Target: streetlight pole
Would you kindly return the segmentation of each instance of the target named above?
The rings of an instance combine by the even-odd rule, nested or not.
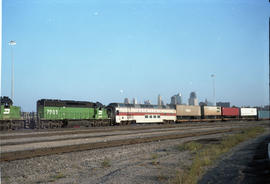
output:
[[[16,42],[14,41],[10,41],[9,44],[11,47],[11,59],[12,65],[11,80],[11,98],[13,102],[14,100],[14,61],[13,50],[13,46],[17,45],[16,44]]]
[[[213,79],[213,100],[214,106],[216,106],[216,102],[215,93],[215,76],[213,73],[211,76]]]
[[[1,83],[2,79],[2,0],[0,0],[0,13],[1,11],[0,16],[0,98],[2,95],[2,81]]]

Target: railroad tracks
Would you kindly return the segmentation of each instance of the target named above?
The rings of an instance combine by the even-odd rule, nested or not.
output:
[[[175,128],[180,127],[197,127],[214,126],[214,127],[218,126],[241,125],[246,125],[251,123],[245,122],[235,122],[233,121],[231,122],[222,123],[218,122],[210,122],[206,123],[206,122],[201,123],[195,122],[197,123],[172,124],[166,125],[160,124],[162,125],[152,125],[140,126],[142,125],[134,126],[126,126],[104,127],[99,128],[77,129],[59,129],[39,130],[27,132],[20,132],[22,131],[14,132],[1,132],[0,139],[3,140],[10,139],[29,138],[51,136],[65,135],[69,135],[93,133],[105,132],[126,131],[134,131],[138,130],[155,129]],[[261,125],[266,124],[263,122],[256,122],[256,125]]]
[[[199,136],[215,134],[224,133],[240,130],[242,128],[225,128],[227,129],[212,130],[196,132],[179,134],[170,134],[157,136],[141,137],[124,139],[107,141],[100,142],[84,143],[76,145],[68,145],[53,147],[46,147],[34,149],[14,151],[1,153],[1,162],[5,161],[9,161],[21,159],[25,159],[40,156],[65,153],[78,151],[82,151],[94,149],[113,147],[127,145],[143,143],[158,141],[172,139],[177,139],[182,138]]]
[[[210,124],[187,126],[172,125],[168,126],[142,127],[141,126],[135,127],[108,129],[105,131],[101,129],[78,130],[74,132],[70,131],[60,131],[37,134],[16,134],[13,136],[1,136],[1,156],[0,161],[10,161],[19,159],[23,159],[54,154],[60,154],[64,153],[111,147],[143,143],[165,140],[200,136],[238,131],[244,127],[253,126],[253,123],[215,124]]]

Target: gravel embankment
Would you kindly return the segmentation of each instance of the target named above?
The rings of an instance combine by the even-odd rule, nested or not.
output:
[[[203,138],[216,138],[224,136],[226,134],[220,134],[218,135],[212,135],[193,138],[186,138],[178,140],[169,140],[157,142],[110,148],[94,150],[47,156],[1,163],[2,183],[61,183],[112,183],[123,183],[127,184],[136,183],[166,183],[170,178],[174,176],[177,170],[190,164],[190,155],[186,152],[179,152],[176,148],[176,146],[186,141],[188,141]]]
[[[270,141],[270,129],[266,133],[260,136],[255,139],[249,140],[240,144],[240,145],[235,147],[232,151],[228,153],[213,166],[203,177],[198,183],[201,184],[226,184],[228,183],[233,184],[237,184],[241,183],[246,184],[256,184],[261,183],[263,184],[270,183],[270,161],[268,157],[268,150],[267,148]]]

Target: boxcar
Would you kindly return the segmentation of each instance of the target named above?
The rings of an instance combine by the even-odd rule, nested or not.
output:
[[[222,112],[221,110],[222,114],[222,118],[239,118],[240,115],[239,108],[232,108],[226,107],[222,107]]]
[[[182,105],[176,105],[176,114],[177,120],[188,119],[200,119],[201,117],[201,110],[200,106],[196,106]]]
[[[136,104],[110,103],[107,108],[110,115],[110,117],[113,121],[114,123],[119,124],[144,123],[170,123],[175,122],[176,118],[176,112],[175,108],[163,105],[163,106],[154,105]]]
[[[258,110],[258,119],[262,119],[262,120],[266,119],[270,119],[270,111],[264,110]]]
[[[201,106],[201,111],[203,120],[204,119],[216,119],[221,118],[221,107],[217,106]]]
[[[42,128],[61,127],[85,126],[96,126],[105,125],[110,123],[105,107],[101,103],[97,103],[82,101],[60,100],[42,99],[37,101],[37,111],[39,119],[38,126]]]

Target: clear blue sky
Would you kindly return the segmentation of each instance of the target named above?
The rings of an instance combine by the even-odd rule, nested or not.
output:
[[[122,102],[125,97],[131,98],[136,97],[139,102],[149,99],[155,104],[159,93],[168,104],[171,96],[181,91],[185,104],[191,91],[196,91],[199,101],[206,99],[212,101],[212,80],[210,76],[213,72],[216,76],[216,101],[230,101],[232,105],[268,105],[268,70],[269,29],[270,3],[266,0],[151,0],[53,0],[3,0],[2,75],[2,95],[10,96],[11,70],[11,52],[8,44],[9,40],[15,40],[17,44],[14,49],[15,69],[15,104],[21,106],[24,111],[35,111],[36,101],[42,98],[65,99],[99,101],[106,105],[111,102]],[[121,95],[120,90],[124,91]]]

